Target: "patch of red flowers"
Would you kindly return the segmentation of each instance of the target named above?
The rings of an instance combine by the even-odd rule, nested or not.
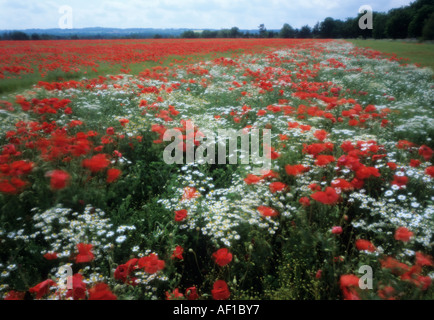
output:
[[[368,240],[363,239],[359,239],[355,241],[356,248],[360,251],[365,251],[365,250],[370,252],[374,252],[376,249],[376,247]]]
[[[270,207],[264,206],[260,206],[256,209],[261,213],[262,216],[268,217],[273,217],[278,215],[278,212],[274,209]]]
[[[60,190],[65,188],[69,182],[70,176],[68,173],[62,170],[54,170],[49,172],[45,175],[50,178],[50,186],[52,190]]]
[[[340,199],[340,195],[337,193],[335,189],[331,187],[327,187],[324,191],[320,191],[315,193],[311,195],[311,198],[323,204],[329,205],[333,205],[337,203]]]
[[[77,246],[78,254],[76,255],[75,262],[78,263],[86,263],[91,261],[94,259],[94,255],[92,251],[93,245],[91,244],[78,243]]]
[[[82,163],[83,167],[87,168],[88,169],[93,173],[99,172],[109,166],[110,162],[107,158],[107,154],[98,154],[89,159],[84,159]]]
[[[406,242],[408,242],[413,235],[413,232],[404,227],[399,227],[395,232],[394,236],[395,240]]]
[[[223,280],[216,280],[213,285],[213,289],[211,290],[212,296],[214,300],[225,300],[229,299],[230,295],[230,292],[227,283]]]
[[[232,261],[232,255],[227,248],[222,248],[213,253],[212,257],[214,258],[216,264],[222,267],[227,265],[228,264]]]
[[[145,272],[150,273],[148,274],[153,274],[165,268],[165,261],[163,260],[159,260],[157,255],[153,253],[152,253],[148,255],[148,256],[140,258],[137,263],[138,263],[139,268],[144,268]]]
[[[286,173],[291,176],[295,176],[300,175],[308,171],[309,169],[309,167],[299,164],[295,164],[297,165],[286,165],[285,168]]]
[[[188,213],[186,209],[182,209],[182,210],[175,211],[175,221],[179,222],[185,220],[188,214]]]
[[[107,284],[103,283],[99,283],[94,286],[88,290],[89,295],[88,300],[117,300],[117,296],[112,292]]]

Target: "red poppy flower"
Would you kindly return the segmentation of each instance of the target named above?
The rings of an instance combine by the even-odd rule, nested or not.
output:
[[[299,199],[299,203],[306,207],[309,206],[310,206],[310,199],[307,197],[302,197]]]
[[[287,186],[286,184],[279,182],[274,182],[269,185],[269,188],[272,193],[279,192],[285,189]]]
[[[309,189],[312,191],[321,191],[321,186],[315,183],[310,183],[312,184],[308,185]]]
[[[36,299],[40,299],[41,298],[45,295],[48,294],[50,287],[57,286],[57,283],[50,279],[48,279],[44,281],[29,289],[29,292],[32,293],[36,293]]]
[[[185,295],[187,298],[187,300],[195,300],[199,298],[196,287],[190,287],[185,290]]]
[[[432,281],[431,277],[429,276],[418,276],[415,284],[423,291],[427,290],[431,285]]]
[[[55,252],[51,252],[44,254],[43,257],[48,260],[54,260],[58,258],[57,253]]]
[[[426,145],[422,145],[419,149],[418,151],[419,155],[420,155],[427,161],[429,161],[432,156],[433,152],[433,150],[427,146]]]
[[[278,212],[272,208],[265,206],[260,206],[256,209],[262,214],[260,215],[267,216],[271,216],[271,217],[279,215],[278,214]]]
[[[413,143],[409,141],[405,140],[399,140],[396,146],[399,149],[407,149],[413,147],[417,146]]]
[[[17,160],[19,161],[12,162],[10,165],[10,170],[9,175],[19,176],[22,175],[28,174],[33,170],[34,164],[33,162],[30,162],[22,160]]]
[[[342,275],[340,278],[340,285],[344,298],[344,300],[360,300],[360,298],[356,290],[359,284],[359,278],[354,275],[351,274],[347,275]]]
[[[392,257],[387,257],[384,259],[380,260],[380,261],[382,268],[390,269],[392,273],[396,275],[400,275],[410,270],[410,268],[407,264],[399,262],[399,261]]]
[[[171,258],[173,259],[177,258],[175,259],[183,260],[183,256],[182,255],[184,251],[183,247],[179,246],[176,246],[176,247],[172,254]]]
[[[425,171],[426,174],[432,177],[434,177],[434,166],[430,166],[426,168]]]
[[[261,171],[262,174],[261,179],[268,179],[279,178],[279,177],[278,173],[277,173],[272,170],[265,170]]]
[[[342,234],[343,230],[341,226],[336,226],[332,227],[332,231],[331,229],[332,234]]]
[[[303,165],[297,164],[295,165],[286,165],[285,168],[286,173],[291,176],[295,176],[300,175],[309,170],[309,169],[310,168]]]
[[[260,177],[252,174],[248,174],[246,178],[244,180],[245,183],[249,185],[251,184],[255,184],[261,181],[263,179]]]
[[[83,280],[83,276],[81,274],[77,273],[72,276],[72,289],[67,290],[66,296],[67,298],[71,297],[75,300],[84,300],[86,297],[86,284],[81,280]]]
[[[395,290],[394,288],[390,286],[386,286],[378,291],[378,295],[381,299],[386,300],[395,300],[396,298],[392,296],[395,294]]]
[[[218,250],[211,256],[214,258],[216,264],[222,267],[228,264],[232,261],[232,255],[227,248],[223,248]]]
[[[17,188],[8,181],[6,180],[0,180],[0,192],[7,194],[15,194],[19,193],[19,189]]]
[[[51,178],[50,181],[50,186],[52,190],[60,190],[65,188],[69,182],[70,176],[68,173],[62,170],[54,170],[47,173],[46,176]]]
[[[346,153],[350,153],[349,152],[355,149],[355,147],[351,141],[345,141],[340,145],[342,146],[340,146],[342,150]]]
[[[108,285],[104,283],[99,283],[89,289],[89,296],[88,300],[117,300],[117,296],[111,292],[111,291]]]
[[[354,189],[354,186],[349,182],[344,179],[336,179],[331,182],[332,187],[342,189],[340,190],[346,191]]]
[[[316,157],[319,154],[325,151],[333,151],[333,144],[331,143],[315,143],[313,144],[307,145],[305,144],[302,151],[303,153],[307,153],[312,155]]]
[[[125,124],[129,123],[129,120],[127,119],[120,119],[119,121],[122,127],[123,126],[124,128]]]
[[[328,133],[324,130],[316,130],[314,133],[314,135],[317,139],[321,141],[325,140],[325,137],[326,139]]]
[[[376,249],[376,248],[370,241],[362,239],[358,239],[355,244],[357,249],[360,251],[364,251],[365,250],[370,252],[374,252]]]
[[[137,268],[136,264],[139,260],[136,258],[130,260],[126,263],[118,266],[115,271],[114,274],[114,278],[121,281],[132,285],[136,285],[136,278],[132,277],[130,277],[130,274]]]
[[[76,263],[86,263],[91,261],[94,259],[94,255],[91,250],[92,250],[93,246],[92,244],[88,244],[80,243],[76,245],[79,252],[75,259]]]
[[[341,275],[340,280],[340,286],[341,288],[348,287],[358,287],[359,285],[359,279],[356,275],[350,274],[346,274],[348,275]]]
[[[336,161],[335,157],[328,155],[320,155],[316,157],[315,165],[320,166],[325,166],[330,163]]]
[[[107,170],[107,178],[106,182],[109,183],[111,183],[117,180],[121,174],[122,172],[121,170],[114,168],[110,168],[112,169]]]
[[[380,174],[377,168],[373,167],[369,167],[362,165],[361,167],[357,169],[356,173],[356,177],[361,180],[364,180],[370,178],[371,176],[376,177],[380,177]]]
[[[193,199],[199,197],[200,197],[201,194],[193,187],[185,187],[184,190],[182,198],[182,200],[188,200]]]
[[[187,210],[183,209],[181,210],[175,211],[175,221],[179,222],[183,220],[187,217],[188,213]]]
[[[160,270],[164,269],[165,265],[165,261],[163,260],[159,260],[157,255],[152,253],[151,254],[145,257],[143,257],[138,260],[138,264],[139,268],[144,268],[145,272],[150,273],[148,274],[153,274],[159,271]]]
[[[166,294],[166,300],[174,300],[183,299],[184,297],[184,296],[181,292],[180,294],[178,287],[171,292],[166,291],[165,296]]]
[[[408,177],[404,176],[399,176],[395,175],[394,178],[394,179],[391,183],[392,185],[396,185],[400,187],[405,186],[408,182],[409,181]]]
[[[212,296],[214,300],[225,300],[229,298],[230,296],[230,292],[226,282],[223,280],[218,280],[214,283],[213,287],[212,291],[211,289]]]
[[[408,242],[413,235],[413,232],[409,231],[407,228],[403,227],[399,227],[395,232],[394,236],[395,240],[399,241]]]
[[[423,266],[434,266],[433,259],[431,256],[427,255],[424,254],[420,252],[416,252],[415,257],[416,255],[416,263],[417,265],[422,267]]]
[[[419,167],[421,165],[421,161],[416,159],[411,159],[409,165],[412,167]]]
[[[82,163],[83,167],[87,168],[92,172],[94,173],[102,170],[106,168],[110,163],[105,154],[99,154],[94,156],[90,159],[84,159]]]
[[[19,292],[12,290],[11,292],[10,290],[4,298],[4,300],[24,300],[25,294],[25,292]]]
[[[311,195],[311,198],[315,200],[324,204],[331,205],[333,205],[337,203],[340,198],[339,194],[337,194],[335,189],[331,187],[327,187],[324,191],[320,191],[315,193]]]
[[[279,137],[280,141],[285,141],[289,140],[289,137],[287,135],[283,134],[279,134]]]
[[[391,170],[396,170],[397,168],[397,164],[392,162],[388,162],[387,165]]]

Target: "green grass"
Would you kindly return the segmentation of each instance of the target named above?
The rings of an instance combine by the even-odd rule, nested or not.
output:
[[[120,69],[130,69],[129,73],[136,76],[147,69],[151,69],[158,66],[164,67],[168,67],[172,64],[181,65],[191,63],[196,63],[200,61],[205,61],[222,57],[231,58],[233,55],[242,54],[244,50],[237,50],[235,51],[231,51],[215,53],[186,55],[172,55],[162,58],[161,61],[148,61],[141,63],[135,63],[131,64],[126,67],[119,64],[100,63],[97,72],[91,70],[91,68],[82,68],[79,72],[69,73],[59,70],[47,72],[46,76],[42,78],[37,70],[37,65],[33,66],[36,71],[32,74],[24,74],[20,77],[0,80],[0,94],[6,94],[13,95],[17,94],[23,90],[29,89],[40,81],[49,82],[56,82],[72,80],[80,80],[85,77],[89,79],[98,77],[99,76],[105,76],[109,74],[114,75],[122,73]]]
[[[395,53],[399,57],[404,58],[408,58],[410,63],[417,63],[424,67],[429,67],[434,71],[434,44],[428,43],[421,43],[407,42],[396,40],[347,40],[350,42],[359,47],[367,47],[372,49],[386,53]]]

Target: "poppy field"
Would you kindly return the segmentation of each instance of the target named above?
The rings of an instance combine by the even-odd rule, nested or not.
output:
[[[32,86],[0,93],[0,299],[100,300],[433,300],[434,165],[433,70],[414,65],[394,55],[387,55],[343,41],[310,39],[176,40],[166,40],[1,42],[0,82],[31,80]],[[249,137],[254,129],[271,132],[271,145],[264,145],[271,167],[258,173],[253,170],[258,164],[235,153],[237,163],[219,163],[208,153],[207,162],[167,163],[163,152],[173,142],[165,138],[168,130],[178,130],[182,139],[175,149],[186,156],[189,139],[197,152],[207,140],[206,132],[213,132],[229,128]]]

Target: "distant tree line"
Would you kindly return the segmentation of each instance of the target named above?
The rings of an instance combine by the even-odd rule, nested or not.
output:
[[[236,26],[231,29],[223,29],[219,31],[213,31],[205,30],[201,32],[186,31],[181,34],[181,38],[248,38],[252,37],[267,38],[360,38],[358,37],[379,39],[388,38],[396,39],[415,38],[423,40],[434,40],[434,0],[417,0],[409,5],[399,8],[389,10],[387,13],[373,12],[373,29],[361,29],[359,26],[359,21],[365,13],[359,13],[357,17],[341,20],[328,17],[321,22],[316,23],[314,27],[307,25],[301,27],[300,29],[294,28],[289,24],[285,23],[279,32],[273,31],[267,31],[263,23],[259,27],[259,32],[254,34],[241,32]]]
[[[258,30],[250,31],[243,31],[236,27],[229,29],[196,31],[190,30],[183,31],[179,36],[181,38],[360,38],[358,37],[379,39],[388,38],[396,39],[415,38],[423,40],[434,40],[434,0],[416,0],[409,5],[390,10],[386,13],[373,11],[373,29],[360,29],[359,20],[365,13],[359,13],[357,17],[341,20],[330,17],[325,18],[322,22],[318,22],[312,27],[305,25],[300,28],[294,28],[286,22],[280,30],[267,30],[264,24],[259,25]],[[30,34],[20,31],[8,31],[0,34],[0,40],[45,40],[68,39],[114,39],[171,38],[178,37],[173,34],[169,35],[157,33],[132,33],[127,35],[99,34],[90,35],[86,34],[60,35],[34,33]]]

